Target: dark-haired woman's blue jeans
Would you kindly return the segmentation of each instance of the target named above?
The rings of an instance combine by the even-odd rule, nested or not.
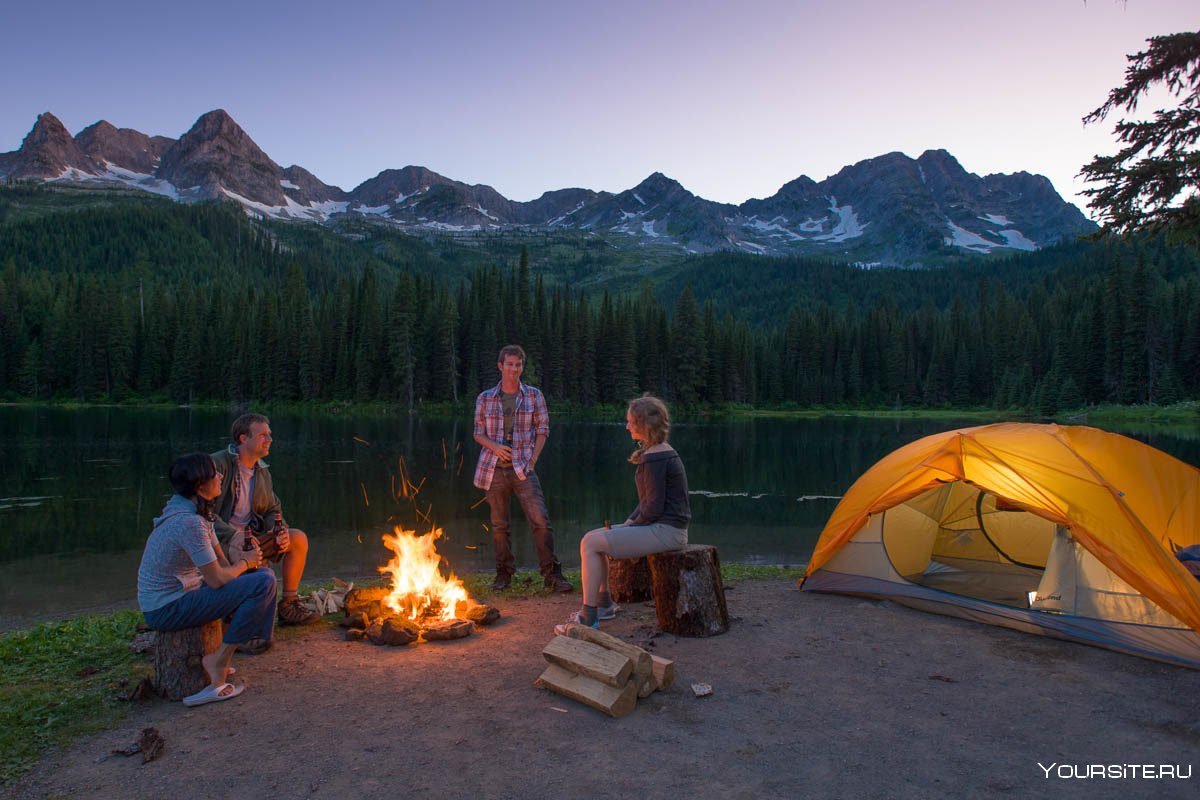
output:
[[[145,621],[157,631],[175,631],[195,627],[217,620],[231,618],[222,638],[226,644],[239,644],[256,638],[270,641],[272,635],[277,597],[276,577],[271,569],[259,569],[244,574],[217,589],[202,585],[163,607],[144,613]]]

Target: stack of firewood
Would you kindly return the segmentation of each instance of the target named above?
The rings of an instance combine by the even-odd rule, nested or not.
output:
[[[565,626],[564,635],[557,635],[542,651],[549,665],[537,680],[535,686],[552,690],[616,717],[624,716],[634,709],[639,698],[645,698],[655,691],[669,688],[674,681],[674,661],[651,655],[645,650],[590,627],[572,624]]]

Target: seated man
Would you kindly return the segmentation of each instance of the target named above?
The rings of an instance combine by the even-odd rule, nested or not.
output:
[[[272,438],[268,417],[249,412],[236,419],[231,427],[231,443],[226,449],[212,454],[218,469],[223,475],[219,496],[214,501],[214,529],[222,545],[232,551],[240,551],[244,535],[252,534],[260,544],[264,557],[271,561],[281,561],[282,597],[278,606],[278,618],[281,625],[301,625],[315,622],[320,616],[302,604],[298,597],[298,589],[305,565],[308,549],[307,535],[301,530],[287,527],[282,518],[280,502],[274,493],[268,466],[261,459],[269,454]],[[253,645],[245,649],[255,650]]]

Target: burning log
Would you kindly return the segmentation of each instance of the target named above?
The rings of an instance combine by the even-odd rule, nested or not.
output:
[[[386,608],[386,599],[390,593],[390,589],[383,587],[360,587],[352,590],[346,595],[344,607],[345,615],[349,618],[361,613],[365,615],[367,619],[374,619],[384,616]]]
[[[380,637],[382,643],[391,646],[400,646],[410,644],[418,639],[421,631],[415,623],[403,618],[394,616],[384,620],[381,626]]]
[[[499,619],[501,615],[500,610],[490,605],[473,603],[475,602],[468,600],[459,602],[456,607],[456,618],[473,621],[477,626],[484,627],[491,625]]]
[[[340,627],[349,628],[365,629],[370,623],[370,619],[366,613],[359,611],[352,614],[347,614],[345,618],[339,622]]]
[[[385,535],[382,540],[395,555],[380,571],[391,578],[389,587],[356,588],[347,592],[344,603],[345,617],[341,624],[347,628],[346,640],[366,639],[376,644],[400,646],[421,640],[430,641],[464,638],[474,632],[476,625],[488,625],[500,618],[500,612],[496,608],[475,603],[469,596],[463,583],[446,568],[433,543],[442,535],[441,529],[434,529],[424,536],[397,528],[394,533]]]
[[[543,651],[543,655],[550,664],[534,684],[559,693],[616,717],[631,713],[639,697],[646,697],[655,690],[669,688],[674,678],[674,662],[652,656],[644,650],[595,629],[578,625],[567,625],[564,634],[553,639]]]
[[[474,623],[468,620],[453,619],[448,621],[442,620],[435,622],[422,624],[421,634],[426,641],[441,640],[449,640],[463,638],[474,632]]]

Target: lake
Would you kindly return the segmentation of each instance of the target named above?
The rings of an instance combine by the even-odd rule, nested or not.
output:
[[[213,451],[227,444],[231,415],[220,411],[3,407],[0,412],[0,610],[9,628],[24,619],[136,601],[136,570],[146,536],[171,491],[164,473],[173,456],[192,451]],[[471,483],[477,452],[469,419],[283,414],[271,416],[275,440],[269,462],[287,520],[310,534],[311,552],[306,581],[372,576],[389,555],[379,538],[396,525],[425,532],[427,517],[446,532],[438,547],[456,572],[490,572],[493,565],[487,506]],[[671,436],[688,469],[693,517],[691,541],[716,545],[724,562],[804,564],[839,496],[873,462],[902,444],[931,433],[977,423],[951,419],[878,419],[834,416],[799,420],[762,419],[676,425]],[[555,532],[557,554],[568,568],[578,568],[578,541],[583,533],[607,520],[621,521],[636,504],[632,465],[625,461],[632,447],[622,419],[605,422],[552,419],[551,437],[538,466]],[[1189,463],[1200,464],[1200,436],[1173,434],[1133,434]],[[535,568],[536,557],[518,504],[514,502],[514,551],[521,567]],[[414,499],[401,493],[404,477],[419,488]]]

